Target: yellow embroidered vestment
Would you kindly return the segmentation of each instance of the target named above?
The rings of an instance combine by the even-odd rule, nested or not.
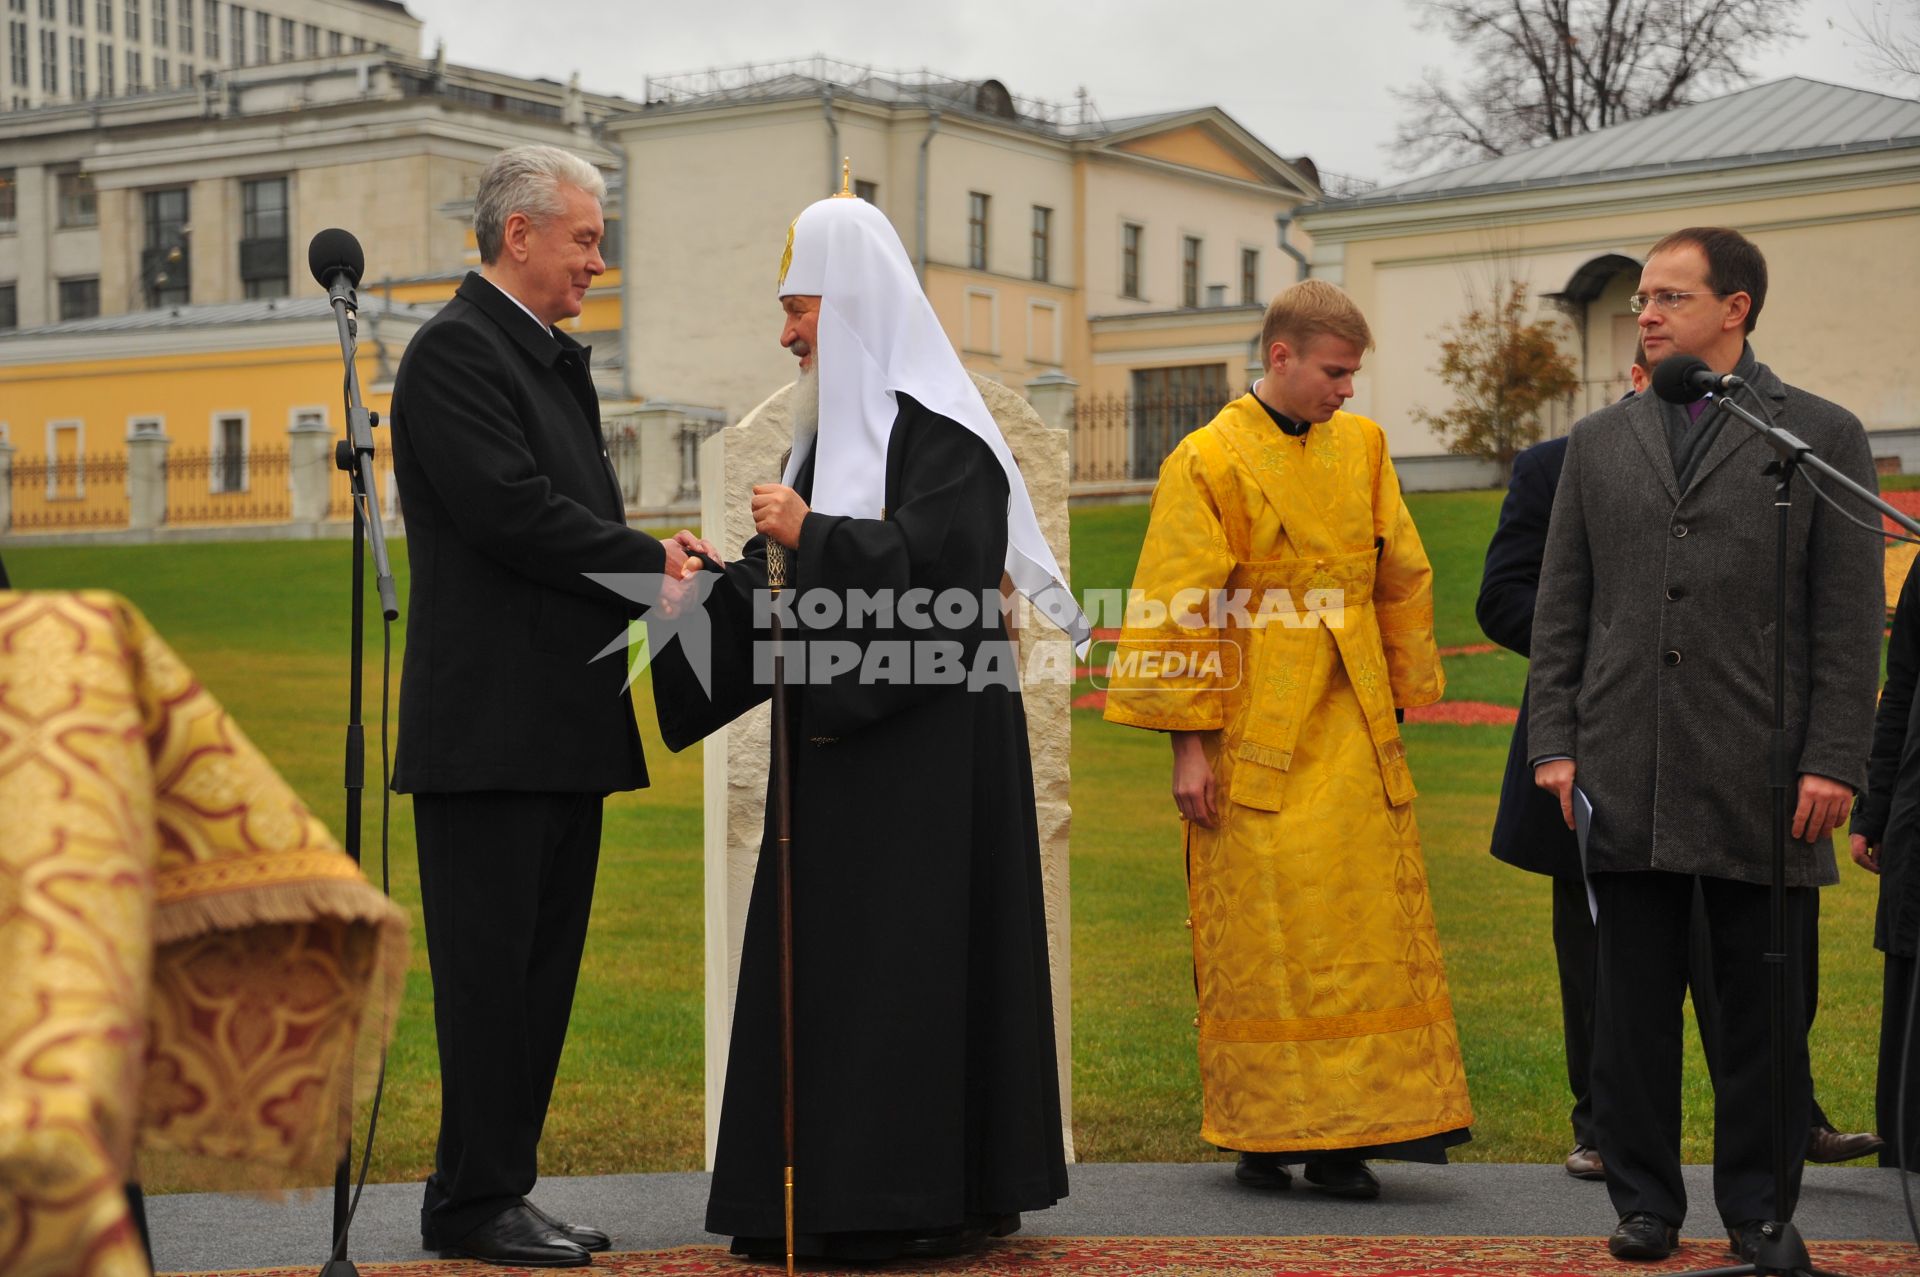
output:
[[[1433,633],[1430,567],[1375,422],[1342,412],[1293,439],[1247,394],[1181,443],[1162,468],[1110,684],[1107,719],[1159,731],[1202,731],[1219,792],[1217,828],[1188,827],[1189,897],[1198,1002],[1204,1138],[1223,1148],[1254,1152],[1346,1150],[1417,1139],[1467,1128],[1472,1116],[1412,803],[1415,793],[1394,710],[1438,701],[1445,683]]]

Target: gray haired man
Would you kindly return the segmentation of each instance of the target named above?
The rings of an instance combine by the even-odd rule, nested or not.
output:
[[[610,1242],[602,1232],[558,1222],[527,1201],[537,1175],[536,1153],[562,1049],[589,916],[605,795],[648,783],[623,663],[593,658],[629,622],[631,606],[585,574],[681,574],[687,560],[680,546],[630,529],[602,434],[587,350],[555,326],[581,312],[583,295],[605,267],[601,254],[603,181],[590,164],[554,147],[523,147],[503,152],[487,167],[476,194],[475,229],[483,266],[413,338],[401,363],[392,400],[396,474],[408,520],[411,581],[394,788],[413,797],[424,918],[433,980],[442,1105],[435,1169],[426,1186],[421,1229],[426,1247],[502,1264],[578,1267]]]

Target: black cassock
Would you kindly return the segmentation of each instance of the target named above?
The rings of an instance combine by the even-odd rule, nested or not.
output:
[[[1047,1208],[1067,1193],[1030,751],[1017,684],[862,684],[855,669],[827,684],[790,682],[796,1069],[796,1223],[800,1254],[885,1258],[900,1238]],[[934,643],[976,668],[997,656],[1001,672],[1017,669],[998,613],[978,606],[1001,582],[1007,537],[1008,483],[990,449],[963,427],[902,395],[887,458],[884,519],[808,514],[786,583],[792,591],[969,591],[975,603],[973,624],[881,628],[873,622],[784,631],[816,660],[821,640],[928,656]],[[782,1238],[784,1225],[774,820],[769,810],[746,926],[707,1229],[745,1239]],[[753,593],[766,587],[765,539],[754,537],[705,602],[714,632],[712,699],[695,683],[680,644],[655,647],[653,673],[662,737],[677,751],[768,697],[764,657],[756,680]],[[803,499],[811,493],[811,459],[795,480]]]

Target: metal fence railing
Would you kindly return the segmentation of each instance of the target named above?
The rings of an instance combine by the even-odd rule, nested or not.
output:
[[[122,528],[129,524],[128,458],[125,454],[91,456],[51,457],[42,456],[16,458],[10,468],[10,523],[15,530],[42,532],[96,530]]]
[[[1075,401],[1073,424],[1074,483],[1148,481],[1155,479],[1163,462],[1182,438],[1215,417],[1230,396],[1223,392],[1137,396],[1086,396]]]
[[[286,448],[223,450],[204,448],[170,448],[165,461],[166,497],[164,522],[169,525],[220,523],[254,523],[283,521],[290,518],[289,453]]]

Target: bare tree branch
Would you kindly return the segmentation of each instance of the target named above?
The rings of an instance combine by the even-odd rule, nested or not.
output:
[[[1849,43],[1864,51],[1864,64],[1878,76],[1910,89],[1920,80],[1920,0],[1878,0],[1866,14],[1855,13],[1853,25],[1845,29],[1850,37]]]
[[[1396,93],[1405,113],[1391,150],[1403,165],[1487,159],[1546,141],[1570,137],[1693,102],[1750,81],[1751,57],[1778,41],[1798,38],[1791,22],[1804,0],[1421,0],[1421,25],[1445,33],[1461,51],[1461,63],[1476,69],[1452,78],[1430,68],[1417,87]],[[1883,41],[1875,47],[1907,48],[1920,61],[1919,34],[1909,46]]]

